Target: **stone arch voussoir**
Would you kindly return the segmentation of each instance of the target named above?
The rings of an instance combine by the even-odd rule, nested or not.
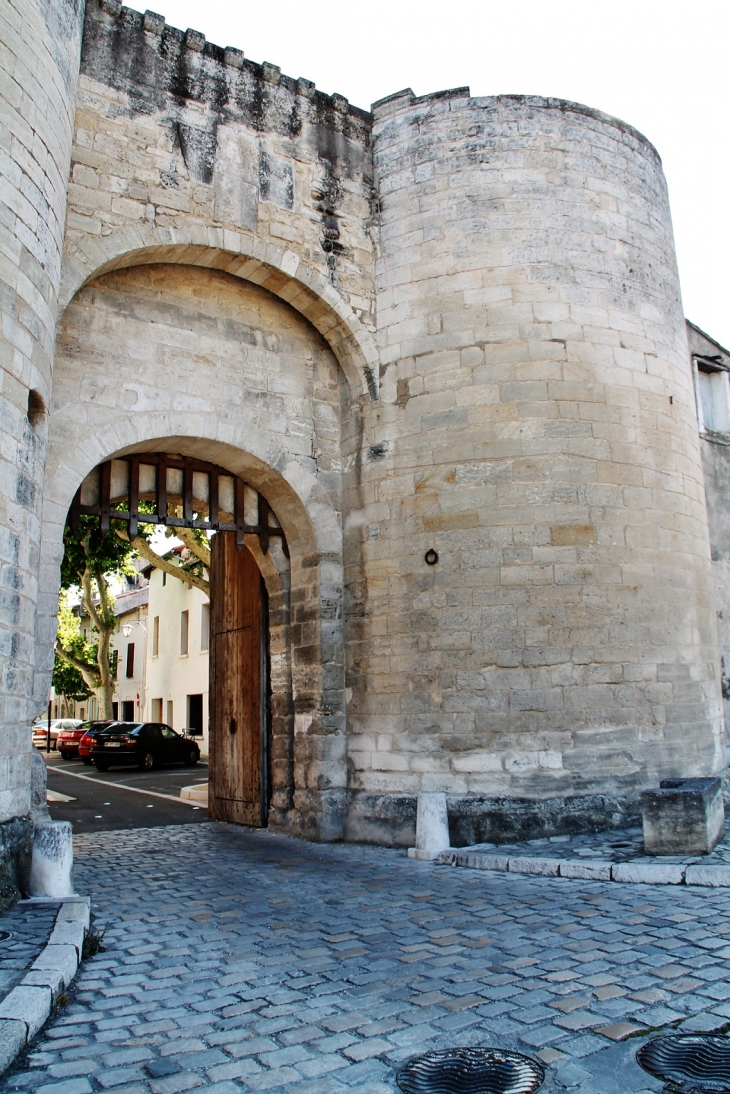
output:
[[[307,318],[327,341],[345,373],[353,393],[373,400],[378,394],[379,360],[374,338],[349,304],[321,272],[308,265],[292,250],[230,230],[193,225],[187,230],[152,227],[126,229],[89,242],[64,257],[58,315],[62,314],[78,290],[93,279],[113,270],[154,263],[184,264],[218,269],[263,287],[289,304]]]
[[[320,559],[326,558],[329,575],[334,559],[342,557],[341,526],[315,477],[268,437],[248,429],[245,438],[203,437],[181,429],[161,436],[159,415],[152,413],[118,419],[111,430],[108,424],[88,434],[83,444],[70,452],[50,444],[45,484],[37,629],[36,697],[47,694],[52,663],[58,600],[58,572],[63,550],[63,530],[70,504],[79,485],[96,465],[112,457],[147,451],[168,451],[194,456],[216,463],[241,476],[267,498],[286,535],[290,553],[290,587],[297,590],[299,612],[306,608],[319,633]],[[297,644],[291,649],[295,691],[310,697],[308,707],[320,705],[325,683],[309,659],[301,664],[307,685],[297,688]],[[281,587],[269,560],[259,562],[270,593]],[[331,594],[332,580],[328,577],[328,598]],[[340,685],[344,693],[344,674]]]

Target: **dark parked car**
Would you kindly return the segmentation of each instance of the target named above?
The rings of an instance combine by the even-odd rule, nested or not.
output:
[[[169,726],[157,723],[115,722],[96,736],[90,753],[91,759],[98,771],[107,771],[111,765],[136,765],[141,771],[150,770],[158,764],[182,763],[186,766],[195,766],[200,758],[200,750],[196,742],[179,734]]]
[[[79,756],[81,738],[96,727],[103,728],[111,724],[109,721],[87,721],[70,728],[62,728],[57,737],[56,746],[64,760],[69,760]]]
[[[87,722],[81,727],[84,731],[78,743],[78,749],[77,754],[82,763],[88,766],[92,763],[90,752],[93,746],[96,736],[105,729],[115,723],[111,721],[96,721],[92,722]]]

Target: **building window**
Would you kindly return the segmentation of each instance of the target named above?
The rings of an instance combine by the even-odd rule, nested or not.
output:
[[[134,660],[135,646],[133,642],[127,644],[126,661],[126,678],[134,678]]]
[[[134,722],[134,700],[126,700],[121,702],[122,714],[122,721],[129,722]]]
[[[189,610],[185,610],[181,612],[180,623],[180,656],[188,656],[189,640]]]
[[[713,432],[730,433],[730,402],[728,388],[728,373],[723,369],[714,367],[702,361],[697,361],[698,406],[701,430]]]
[[[166,721],[168,725],[174,728],[173,711],[174,713],[173,701],[168,699],[167,704],[167,719]]]
[[[151,706],[151,722],[161,723],[163,719],[163,700],[160,696],[159,698],[153,698]]]
[[[209,651],[210,629],[210,603],[202,604],[201,621],[200,648],[202,653]]]
[[[152,656],[156,658],[159,654],[160,621],[160,616],[155,616],[153,620],[152,651]]]
[[[202,736],[203,732],[203,694],[193,694],[187,696],[187,728],[190,735],[195,736]]]
[[[113,678],[117,680],[118,674],[119,652],[116,648],[111,651],[111,673]]]
[[[114,721],[119,720],[119,705],[117,701],[112,701],[112,717]]]

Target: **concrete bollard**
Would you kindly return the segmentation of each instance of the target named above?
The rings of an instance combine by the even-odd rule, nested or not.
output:
[[[45,821],[36,824],[35,829],[30,880],[30,896],[35,897],[64,898],[73,895],[73,881],[72,877],[73,859],[72,827],[69,822],[59,821]]]
[[[31,817],[35,824],[51,820],[50,814],[47,803],[47,771],[46,764],[41,753],[34,747],[31,751]]]
[[[417,801],[416,846],[408,849],[408,856],[417,860],[432,861],[443,851],[450,848],[446,797],[445,793],[432,793],[419,793]]]

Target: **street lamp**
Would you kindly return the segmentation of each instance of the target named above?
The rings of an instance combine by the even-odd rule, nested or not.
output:
[[[123,624],[121,626],[121,633],[126,638],[130,637],[132,631],[132,627],[136,626],[141,628],[146,635],[147,629],[144,623],[140,620],[133,620],[132,622]]]

